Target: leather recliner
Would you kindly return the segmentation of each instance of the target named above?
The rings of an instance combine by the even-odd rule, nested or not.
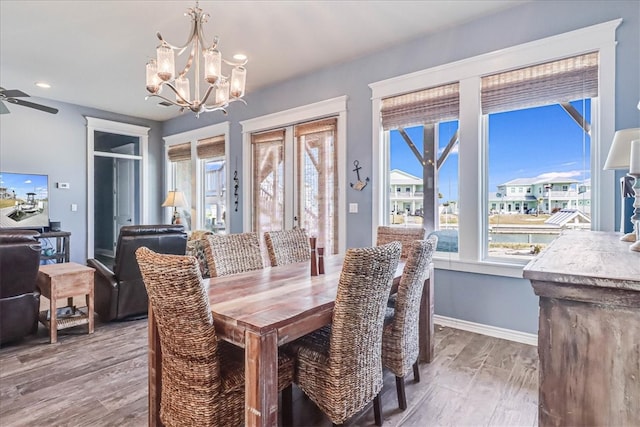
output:
[[[114,267],[112,271],[97,259],[87,259],[87,265],[95,269],[95,277],[94,301],[95,311],[103,322],[144,317],[148,311],[148,297],[135,255],[137,249],[144,246],[158,253],[167,254],[185,255],[187,235],[182,225],[139,225],[135,226],[123,226],[120,231],[116,248]]]
[[[22,339],[26,336],[37,332],[40,294],[37,288],[37,279],[40,262],[41,245],[37,238],[40,234],[36,231],[24,230],[0,230],[0,345]]]

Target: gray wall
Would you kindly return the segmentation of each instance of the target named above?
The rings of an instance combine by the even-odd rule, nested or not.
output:
[[[242,142],[239,121],[343,95],[348,95],[347,166],[357,158],[363,167],[362,176],[371,176],[371,95],[369,83],[439,65],[618,18],[624,19],[617,31],[616,129],[640,126],[640,114],[636,108],[640,95],[640,1],[542,1],[538,0],[469,23],[337,66],[294,79],[247,94],[248,107],[237,103],[230,107],[228,117],[218,113],[202,114],[198,120],[193,115],[185,115],[161,124],[66,104],[47,103],[61,109],[60,114],[53,116],[25,108],[12,107],[12,113],[1,117],[0,150],[0,169],[15,171],[48,174],[50,179],[51,219],[62,221],[63,228],[72,232],[72,260],[83,263],[86,256],[86,125],[83,115],[150,126],[150,169],[149,173],[152,213],[150,222],[157,222],[162,214],[163,153],[161,137],[229,120],[231,124],[231,159],[242,156]],[[436,275],[436,314],[531,333],[537,332],[537,301],[528,280],[437,270]],[[347,245],[353,247],[371,245],[371,186],[361,192],[347,191],[347,203],[358,202],[361,212],[347,215]],[[238,212],[230,212],[234,232],[241,231],[242,205]],[[53,188],[58,181],[71,182],[71,190],[60,190]],[[79,204],[79,212],[70,212],[70,203]],[[620,218],[618,204],[616,218]]]
[[[71,232],[71,261],[85,264],[87,257],[86,243],[87,237],[87,139],[86,116],[150,127],[149,138],[149,172],[148,176],[150,199],[150,205],[154,207],[150,213],[150,223],[158,223],[161,217],[163,160],[162,123],[130,117],[75,105],[40,99],[34,97],[32,101],[59,109],[58,114],[54,115],[23,107],[8,104],[11,113],[0,116],[0,170],[13,172],[47,174],[49,178],[50,219],[61,222],[62,230]],[[56,182],[65,182],[71,184],[69,189],[56,189]],[[71,204],[78,204],[77,212],[71,212]]]

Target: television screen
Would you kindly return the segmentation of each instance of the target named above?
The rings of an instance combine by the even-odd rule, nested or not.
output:
[[[22,228],[31,229],[49,227],[48,180],[47,175],[0,172],[0,228]]]

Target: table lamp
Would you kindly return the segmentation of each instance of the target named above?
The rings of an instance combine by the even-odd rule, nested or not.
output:
[[[634,177],[634,182],[633,189],[635,194],[634,209],[634,214],[631,218],[631,222],[635,225],[632,233],[628,233],[621,237],[621,240],[629,242],[636,242],[631,245],[630,250],[640,252],[640,239],[638,235],[640,232],[640,134],[640,128],[631,128],[617,131],[614,136],[613,142],[609,152],[603,169],[629,169],[628,175]]]
[[[169,191],[167,197],[163,203],[161,207],[173,207],[174,209],[172,220],[172,224],[181,224],[182,222],[180,214],[176,208],[184,208],[188,207],[183,192],[175,190]]]

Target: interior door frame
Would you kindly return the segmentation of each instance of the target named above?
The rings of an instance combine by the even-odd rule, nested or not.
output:
[[[102,157],[111,157],[128,158],[140,161],[139,183],[140,183],[139,203],[140,209],[140,221],[143,225],[148,222],[148,194],[146,178],[148,167],[148,135],[150,128],[148,127],[129,124],[86,116],[87,124],[87,204],[86,208],[87,216],[87,259],[94,258],[94,252],[95,238],[94,233],[95,221],[94,214],[94,190],[95,180],[94,173],[95,141],[94,137],[96,131],[128,136],[138,137],[140,144],[140,155],[136,156],[132,155],[116,154],[100,152],[98,155]]]

